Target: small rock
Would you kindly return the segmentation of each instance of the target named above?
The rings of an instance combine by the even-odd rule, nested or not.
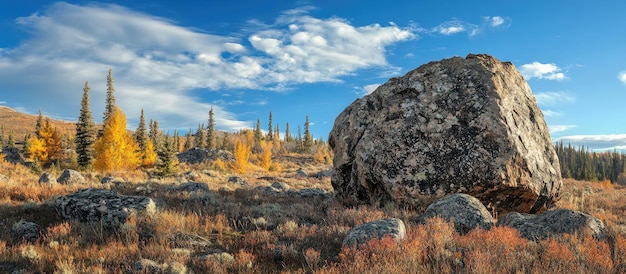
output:
[[[35,223],[22,220],[12,224],[11,233],[15,242],[27,241],[32,243],[36,241],[41,235],[41,229],[39,225]]]
[[[110,176],[106,176],[101,179],[101,184],[105,184],[103,185],[110,184],[115,184],[117,185],[124,182],[123,179],[115,178]]]
[[[280,191],[287,191],[292,188],[291,187],[285,183],[281,182],[273,182],[270,186]]]
[[[0,174],[0,182],[5,182],[3,183],[9,182],[9,178],[6,176],[2,174]]]
[[[43,184],[48,184],[53,185],[51,184],[56,184],[57,182],[56,178],[50,173],[46,172],[44,172],[41,176],[38,181],[38,183]]]
[[[507,214],[498,220],[496,226],[509,226],[519,231],[522,237],[531,240],[543,240],[549,238],[558,236],[566,233],[571,234],[583,231],[588,231],[596,238],[601,240],[606,238],[606,229],[602,221],[595,217],[578,211],[566,209],[558,209],[556,210],[550,210],[537,215],[528,214],[513,212]]]
[[[334,173],[333,170],[322,170],[324,171],[320,171],[312,175],[311,177],[313,177],[317,179],[321,180],[327,177],[332,177],[333,173]]]
[[[65,169],[61,175],[57,180],[58,183],[63,184],[75,184],[77,183],[82,184],[86,182],[83,176],[77,171],[69,169]]]
[[[200,175],[197,173],[193,171],[189,171],[182,174],[181,173],[181,177],[188,181],[196,181],[200,179]]]
[[[298,196],[302,198],[311,198],[315,197],[326,198],[332,198],[332,194],[329,193],[325,190],[321,188],[303,188],[305,189],[300,189],[297,193]]]
[[[246,182],[243,178],[235,176],[231,176],[230,178],[229,176],[228,182],[234,184],[242,186],[249,186],[248,182]]]
[[[405,226],[402,220],[395,218],[387,218],[385,219],[377,220],[362,224],[350,230],[344,239],[343,244],[344,246],[355,247],[360,244],[363,244],[372,239],[381,239],[386,236],[389,236],[398,241],[400,241],[405,238],[406,232]]]
[[[308,177],[308,174],[301,169],[298,169],[296,172],[296,177]]]
[[[424,213],[417,217],[417,223],[426,223],[427,218],[440,217],[450,222],[454,223],[455,230],[461,234],[465,234],[478,227],[485,229],[490,229],[495,223],[495,221],[490,213],[478,199],[466,194],[452,194],[441,199],[429,205]]]

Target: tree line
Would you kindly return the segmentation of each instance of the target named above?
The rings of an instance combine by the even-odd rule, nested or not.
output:
[[[191,128],[184,137],[175,130],[172,135],[161,130],[157,120],[150,120],[147,126],[143,108],[141,111],[138,126],[134,133],[128,133],[126,115],[117,105],[112,70],[109,70],[107,78],[107,92],[105,110],[103,114],[102,125],[97,125],[90,109],[89,93],[90,89],[88,81],[84,85],[80,112],[76,126],[75,136],[63,135],[53,126],[48,117],[44,117],[40,109],[33,136],[27,134],[24,138],[22,152],[32,163],[32,168],[41,173],[41,168],[73,168],[83,170],[94,170],[105,173],[113,173],[118,171],[140,169],[150,169],[161,175],[167,175],[174,172],[178,163],[176,153],[193,148],[219,149],[232,151],[237,161],[229,165],[234,171],[244,172],[250,160],[267,170],[277,169],[276,164],[272,164],[272,156],[294,153],[313,153],[316,160],[329,163],[332,156],[324,140],[315,140],[310,133],[308,115],[304,124],[304,136],[298,127],[298,134],[293,138],[288,122],[281,141],[279,126],[273,124],[272,112],[269,113],[268,129],[265,133],[261,130],[259,117],[255,130],[243,130],[233,133],[217,131],[213,108],[209,111],[207,128],[202,122],[194,133]],[[11,132],[7,140],[4,136],[4,128],[0,126],[0,145],[15,147],[15,138]],[[217,164],[225,166],[225,163]]]
[[[623,183],[624,179],[623,177],[626,170],[626,160],[624,154],[617,151],[603,152],[595,152],[583,146],[574,147],[569,143],[566,147],[562,141],[555,144],[555,148],[559,161],[561,169],[561,176],[564,178],[572,178],[577,180],[596,181],[602,181],[609,180],[614,183],[618,182]]]

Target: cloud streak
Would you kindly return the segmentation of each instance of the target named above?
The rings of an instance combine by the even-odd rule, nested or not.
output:
[[[177,25],[169,20],[134,11],[118,5],[93,4],[82,6],[60,2],[39,13],[16,19],[16,24],[27,30],[30,36],[16,47],[0,49],[0,81],[10,90],[27,91],[12,94],[4,100],[35,108],[42,107],[50,113],[65,117],[78,116],[79,102],[84,81],[89,79],[92,89],[91,98],[93,111],[97,120],[104,107],[97,103],[104,101],[106,71],[113,68],[118,101],[129,117],[137,117],[142,106],[150,117],[159,120],[161,127],[175,129],[187,129],[206,119],[212,103],[198,99],[193,93],[235,90],[285,90],[296,84],[322,82],[340,82],[342,76],[351,75],[362,69],[375,68],[394,70],[386,61],[386,47],[399,42],[415,39],[416,35],[412,30],[395,25],[383,26],[376,24],[355,27],[347,20],[339,18],[320,19],[310,16],[307,8],[286,11],[270,24],[257,24],[250,30],[242,30],[244,38],[215,35]],[[235,130],[252,127],[252,121],[242,121],[224,107],[213,106],[218,126],[223,130]],[[69,98],[65,100],[40,100],[35,107],[29,98]]]
[[[565,75],[558,66],[552,63],[546,64],[538,62],[533,62],[528,64],[523,64],[519,69],[520,73],[528,80],[535,78],[539,79],[556,80],[562,80],[567,79]]]
[[[626,149],[626,134],[607,134],[605,135],[574,135],[561,137],[553,141],[559,141],[565,144],[571,144],[575,146],[584,146],[590,149],[599,151],[614,150],[622,150]]]

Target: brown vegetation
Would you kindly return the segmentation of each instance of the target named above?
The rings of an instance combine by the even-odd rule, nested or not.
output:
[[[358,249],[342,249],[343,238],[350,229],[365,222],[386,217],[397,217],[407,222],[417,213],[394,208],[346,207],[332,200],[319,198],[304,199],[287,196],[263,196],[252,190],[227,183],[232,171],[219,163],[190,166],[179,166],[179,170],[211,170],[212,176],[202,174],[197,180],[209,184],[210,193],[200,194],[171,191],[171,187],[185,181],[175,175],[159,180],[150,179],[142,171],[127,171],[116,174],[126,183],[109,186],[113,190],[126,194],[151,196],[162,204],[155,215],[133,218],[116,231],[105,231],[99,227],[61,219],[53,209],[54,197],[71,193],[83,187],[103,187],[98,183],[103,174],[87,173],[88,185],[40,185],[30,169],[2,162],[0,172],[10,178],[9,182],[0,184],[0,219],[5,225],[0,228],[0,271],[10,271],[18,267],[47,273],[58,272],[129,273],[140,259],[149,259],[169,267],[170,271],[185,269],[200,273],[359,273],[535,273],[575,271],[585,273],[618,273],[626,271],[626,205],[623,201],[626,188],[611,184],[567,180],[560,207],[579,209],[601,218],[608,226],[611,236],[605,241],[598,241],[585,234],[566,236],[534,243],[521,238],[516,230],[504,227],[497,227],[488,231],[476,230],[466,235],[458,235],[449,224],[440,219],[432,219],[425,225],[408,224],[406,240],[398,244],[391,239],[374,240]],[[310,174],[327,169],[328,165],[316,163],[312,155],[291,155],[272,159],[284,167],[281,173],[271,173],[293,188],[316,187],[330,189],[330,179],[298,178],[292,176],[299,168]],[[37,243],[15,242],[10,236],[10,225],[21,219],[36,222],[43,227],[43,235]],[[238,175],[255,186],[268,184],[257,178],[267,175],[264,168],[249,163],[248,171]],[[219,256],[200,256],[222,250],[232,255],[232,260]],[[196,239],[210,242],[209,246],[194,246],[184,239]]]
[[[0,106],[0,127],[4,127],[4,134],[7,135],[12,131],[15,137],[16,141],[23,141],[26,134],[32,134],[36,124],[38,116],[22,113],[8,107]],[[74,135],[76,126],[75,123],[57,120],[51,120],[52,126],[57,128],[62,136],[65,134]]]

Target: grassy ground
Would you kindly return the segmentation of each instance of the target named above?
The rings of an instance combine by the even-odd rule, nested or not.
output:
[[[581,210],[602,219],[610,230],[607,241],[598,241],[583,233],[539,242],[528,242],[512,229],[499,227],[488,231],[476,230],[467,235],[457,235],[449,224],[439,219],[433,219],[425,225],[415,225],[408,222],[417,212],[391,208],[379,209],[366,206],[346,207],[330,199],[265,196],[227,182],[231,175],[240,176],[253,186],[268,185],[273,181],[257,179],[264,176],[276,177],[294,188],[318,187],[330,190],[330,178],[322,179],[295,177],[296,170],[301,169],[310,174],[331,168],[327,165],[315,164],[310,157],[293,156],[279,159],[281,171],[268,173],[254,167],[245,175],[231,174],[214,165],[180,166],[180,173],[193,170],[200,176],[194,181],[207,182],[212,192],[205,194],[192,194],[170,190],[185,180],[179,176],[157,180],[148,178],[141,172],[116,174],[124,183],[107,186],[119,193],[154,197],[161,209],[151,216],[135,216],[116,231],[107,231],[96,225],[87,225],[61,219],[54,210],[54,198],[87,187],[102,187],[99,174],[86,174],[89,183],[78,186],[44,186],[37,183],[38,177],[26,168],[5,163],[0,163],[0,173],[10,177],[10,181],[0,185],[0,272],[10,272],[16,269],[25,269],[29,272],[60,273],[131,273],[137,261],[148,259],[157,263],[161,272],[166,273],[364,273],[542,273],[550,272],[603,273],[625,273],[626,266],[626,188],[606,183],[584,182],[567,180],[559,207]],[[341,249],[342,240],[350,229],[362,223],[385,217],[398,217],[408,223],[407,239],[400,244],[388,239],[373,241],[359,250]],[[37,243],[14,242],[10,232],[12,224],[21,219],[38,223],[45,233]]]

